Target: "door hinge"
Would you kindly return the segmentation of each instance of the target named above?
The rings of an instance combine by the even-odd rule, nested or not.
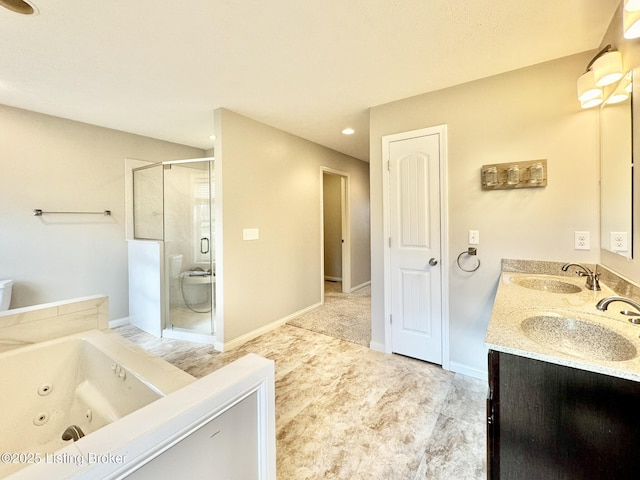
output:
[[[390,163],[391,163],[389,159],[387,162],[387,168],[389,172],[391,168],[390,167]]]
[[[392,315],[389,316],[390,322],[391,325],[393,322]]]
[[[389,237],[388,240],[388,247],[391,248],[391,237]]]

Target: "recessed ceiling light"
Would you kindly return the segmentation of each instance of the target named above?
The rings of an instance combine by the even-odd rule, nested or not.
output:
[[[0,6],[12,11],[16,13],[27,15],[37,15],[38,11],[36,7],[28,1],[22,0],[0,0]]]
[[[342,130],[342,134],[347,135],[351,135],[355,133],[355,130],[352,128],[346,128]]]
[[[216,138],[215,134],[212,134],[209,136],[210,140],[215,141],[216,139]]]

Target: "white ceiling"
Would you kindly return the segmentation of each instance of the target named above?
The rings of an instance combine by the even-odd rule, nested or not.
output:
[[[597,48],[620,0],[134,0],[32,0],[39,10],[38,16],[23,16],[0,8],[0,103],[205,149],[212,147],[213,109],[223,107],[355,157],[368,161],[368,107]],[[348,125],[356,129],[356,134],[347,138],[339,132]]]

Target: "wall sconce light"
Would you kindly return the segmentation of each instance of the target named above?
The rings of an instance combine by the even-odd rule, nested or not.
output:
[[[585,73],[580,76],[577,82],[577,88],[578,98],[582,108],[591,108],[601,104],[604,100],[602,87],[609,85],[622,78],[623,74],[621,53],[614,50],[610,44],[597,53],[588,64]]]
[[[622,56],[620,52],[616,51],[609,51],[598,58],[597,58],[593,64],[593,69],[596,86],[603,87],[612,84],[622,78],[623,74],[622,61]]]
[[[589,70],[579,77],[577,85],[578,91],[578,97],[580,101],[586,101],[595,98],[602,93],[602,89],[598,88],[595,84],[595,80],[593,71]]]
[[[625,0],[623,12],[623,23],[624,39],[631,39],[640,38],[640,0]]]
[[[578,98],[583,106],[583,108],[590,108],[591,106],[595,106],[602,102],[603,93],[601,88],[597,87],[595,84],[594,74],[592,70],[589,70],[580,76],[577,82],[577,88]],[[585,106],[588,102],[597,102],[592,104],[594,105]]]
[[[615,87],[613,91],[608,97],[605,102],[607,104],[611,104],[620,103],[626,101],[629,97],[632,91],[632,75],[630,70],[620,81]]]

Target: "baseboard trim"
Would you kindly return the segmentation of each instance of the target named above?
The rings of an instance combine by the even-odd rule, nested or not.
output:
[[[322,306],[322,302],[319,302],[275,321],[259,328],[251,331],[227,342],[224,342],[222,351],[227,351],[240,346],[249,341],[273,330],[285,324],[294,318]]]
[[[488,380],[488,372],[480,370],[470,367],[466,365],[451,361],[449,365],[450,371],[483,380]]]
[[[122,326],[128,325],[131,323],[129,317],[123,317],[123,318],[111,320],[108,323],[108,328],[111,329]]]
[[[365,287],[370,286],[371,282],[372,281],[368,281],[356,286],[351,288],[350,292],[352,293]]]
[[[386,353],[384,343],[374,342],[372,342],[374,341],[370,342],[369,348],[374,351],[380,352],[382,353]]]
[[[337,282],[341,282],[342,281],[342,277],[325,276],[325,278],[324,276],[325,281]]]

